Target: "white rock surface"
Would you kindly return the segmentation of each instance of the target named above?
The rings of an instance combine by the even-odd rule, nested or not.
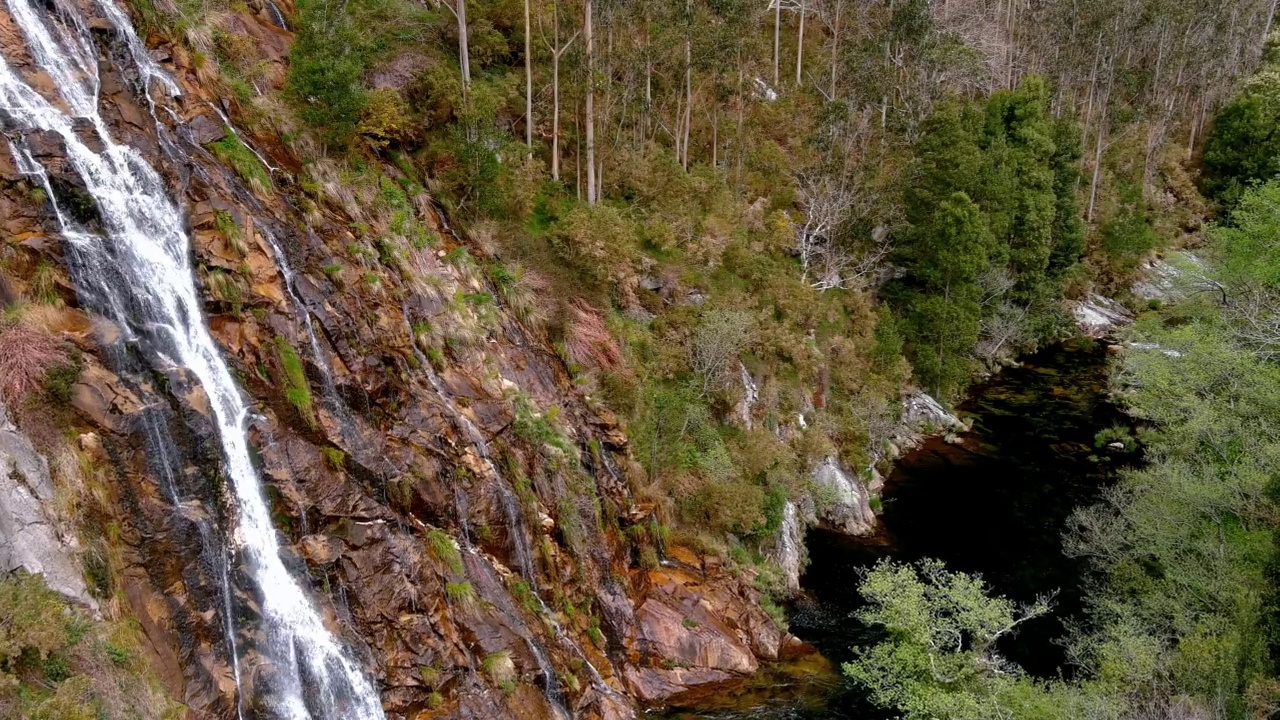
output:
[[[829,456],[815,468],[813,475],[814,484],[822,489],[824,497],[834,498],[826,506],[818,509],[819,524],[832,530],[850,535],[865,535],[874,531],[875,517],[869,505],[869,494],[864,486],[854,477],[841,468],[835,459]]]
[[[1133,322],[1133,315],[1115,300],[1091,293],[1086,299],[1072,304],[1071,309],[1078,328],[1088,337],[1097,338],[1105,337],[1119,328],[1127,326]]]
[[[1148,300],[1159,300],[1163,302],[1175,302],[1184,298],[1193,290],[1199,280],[1203,280],[1203,263],[1194,253],[1183,252],[1171,254],[1168,259],[1153,257],[1143,263],[1142,278],[1133,284],[1131,291],[1135,296]]]
[[[805,549],[804,544],[804,525],[796,504],[788,500],[784,507],[782,523],[777,536],[773,556],[782,570],[785,579],[787,594],[795,594],[800,589],[799,581]]]
[[[937,432],[967,429],[963,422],[944,408],[938,401],[926,393],[917,391],[906,396],[903,400],[902,426],[913,432]]]
[[[29,440],[19,433],[8,417],[4,406],[0,403],[0,574],[7,574],[18,569],[43,576],[46,583],[51,589],[69,599],[97,612],[97,603],[89,596],[73,546],[59,538],[53,516],[48,510],[56,496],[46,460],[36,452]]]
[[[743,396],[736,409],[736,413],[744,428],[750,431],[753,427],[752,413],[755,405],[759,399],[759,388],[745,365],[739,362]]]

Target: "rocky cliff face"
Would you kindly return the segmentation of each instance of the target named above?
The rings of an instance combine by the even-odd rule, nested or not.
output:
[[[216,93],[202,84],[197,63],[182,47],[155,44],[149,56],[182,90],[171,100],[101,3],[58,0],[38,10],[83,18],[100,71],[100,110],[116,143],[129,144],[160,172],[186,217],[207,322],[253,411],[246,421],[287,566],[311,587],[328,625],[375,681],[390,718],[631,718],[639,701],[652,701],[741,675],[795,647],[762,610],[748,577],[736,577],[712,561],[672,548],[670,566],[642,568],[627,531],[650,521],[650,511],[635,502],[626,473],[627,439],[612,416],[575,385],[555,351],[513,313],[479,267],[484,253],[455,234],[431,197],[420,193],[405,210],[439,242],[406,246],[400,261],[412,270],[352,260],[352,246],[370,246],[359,196],[347,205],[308,202],[292,179],[298,162],[285,148],[234,139]],[[78,452],[108,478],[120,559],[119,604],[140,622],[165,681],[194,717],[254,716],[256,688],[273,670],[256,653],[261,602],[243,577],[210,400],[188,372],[140,349],[123,329],[88,309],[93,284],[55,221],[53,202],[87,229],[103,222],[58,136],[15,130],[0,113],[9,141],[0,145],[0,256],[10,302],[45,287],[47,327],[84,354],[62,429],[84,436]],[[0,562],[42,571],[58,591],[94,603],[53,532],[14,498],[47,501],[38,451],[0,425]],[[7,7],[0,7],[0,51],[9,65],[44,96],[57,98],[55,80],[41,69]],[[265,8],[233,18],[278,78],[290,39]],[[260,154],[274,190],[234,172],[213,151]],[[48,172],[49,197],[24,164],[28,155]]]

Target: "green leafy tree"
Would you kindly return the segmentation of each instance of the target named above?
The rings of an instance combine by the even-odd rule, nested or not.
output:
[[[999,717],[1024,719],[1064,717],[1050,690],[1029,680],[1020,668],[1000,655],[996,643],[1022,625],[1051,611],[1051,597],[1043,597],[1030,605],[1020,605],[1006,598],[989,595],[985,583],[977,576],[947,571],[939,561],[925,561],[916,566],[882,561],[866,574],[858,589],[869,605],[858,614],[861,622],[884,629],[885,640],[859,652],[855,660],[843,666],[844,673],[866,688],[873,703],[899,711],[906,720],[975,720]]]
[[[1086,229],[1076,195],[1081,178],[1079,164],[1082,154],[1080,131],[1074,120],[1064,117],[1055,122],[1053,128],[1054,151],[1050,159],[1053,176],[1053,190],[1055,201],[1055,209],[1053,223],[1053,245],[1047,269],[1050,278],[1058,279],[1079,262],[1085,250]]]
[[[965,384],[972,365],[971,352],[979,337],[981,315],[979,277],[989,267],[993,241],[980,210],[966,194],[958,191],[939,205],[932,215],[911,231],[904,256],[910,264],[912,285],[905,295],[906,327],[911,358],[921,382],[938,394],[949,395]]]
[[[987,166],[983,186],[975,196],[986,212],[991,233],[1007,247],[1009,267],[1018,283],[1015,289],[1019,299],[1026,301],[1035,295],[1044,280],[1052,250],[1056,200],[1054,192],[1054,174],[1051,161],[1056,149],[1053,139],[1053,130],[1048,113],[1048,92],[1042,77],[1030,75],[1016,90],[996,92],[988,102],[984,147]]]
[[[1248,186],[1257,182],[1270,180],[1280,175],[1280,63],[1275,63],[1252,81],[1243,93],[1220,111],[1206,142],[1203,159],[1206,193],[1229,205],[1233,205],[1240,200]]]

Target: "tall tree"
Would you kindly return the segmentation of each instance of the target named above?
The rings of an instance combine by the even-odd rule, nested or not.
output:
[[[593,0],[584,0],[584,21],[583,28],[586,57],[585,127],[586,160],[587,172],[587,204],[595,204],[598,200],[597,191],[595,132],[595,78],[593,24]]]
[[[561,177],[561,152],[560,148],[561,134],[561,93],[560,74],[562,59],[581,31],[577,31],[565,42],[561,45],[560,38],[559,4],[558,0],[552,0],[552,40],[548,43],[544,35],[543,39],[552,56],[552,87],[553,101],[552,146],[551,151],[553,179],[559,181]]]
[[[524,0],[523,6],[525,67],[526,93],[525,121],[526,127],[526,145],[531,156],[533,151],[533,131],[534,119],[533,115],[532,72],[532,51],[530,17],[530,0]]]

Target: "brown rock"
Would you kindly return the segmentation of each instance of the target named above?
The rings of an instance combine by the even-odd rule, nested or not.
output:
[[[657,702],[685,692],[691,687],[712,683],[720,683],[733,679],[733,675],[719,670],[675,668],[671,669],[655,668],[640,668],[628,666],[623,673],[628,686],[638,699],[647,702]]]
[[[636,614],[638,636],[643,647],[662,658],[687,667],[718,670],[733,673],[752,673],[759,666],[750,649],[730,630],[722,625],[717,618],[704,612],[696,605],[687,605],[679,609],[651,597],[642,604]]]

